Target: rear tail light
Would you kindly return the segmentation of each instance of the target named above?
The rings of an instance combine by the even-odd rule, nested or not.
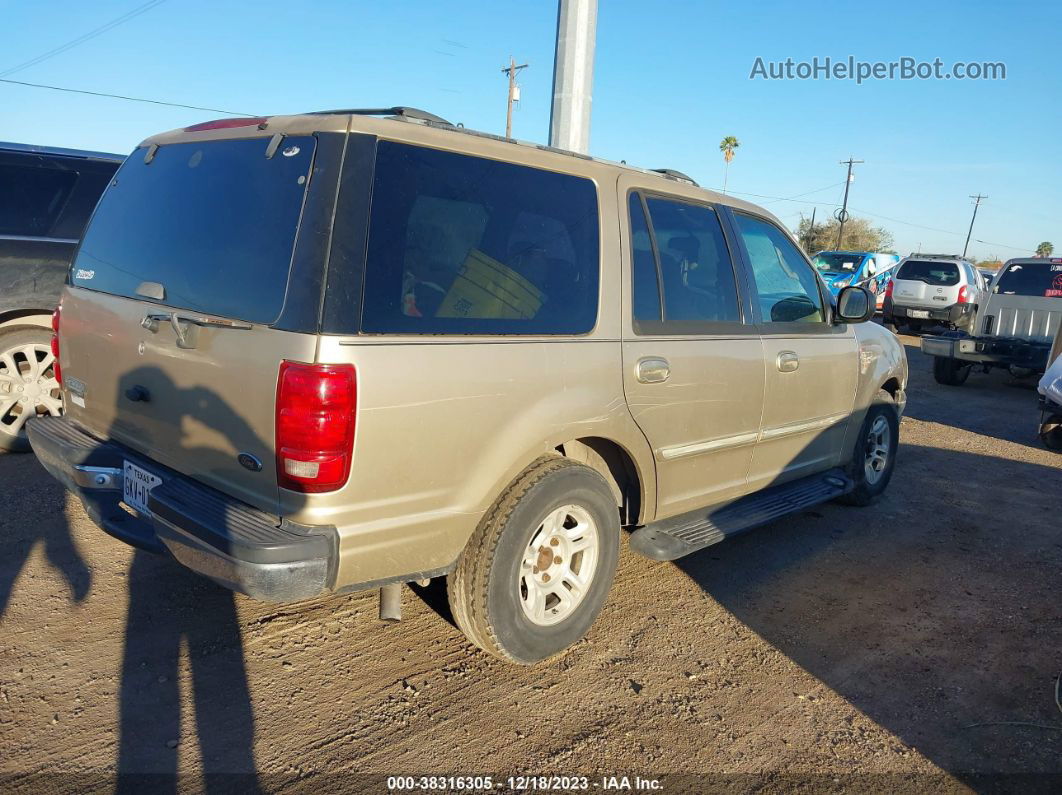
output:
[[[60,354],[59,334],[61,314],[61,302],[53,312],[51,320],[51,326],[53,333],[50,343],[51,352],[54,358],[53,367],[53,371],[57,382],[62,385],[62,374],[59,360]]]
[[[966,285],[961,285],[958,294],[958,303],[964,304],[968,302],[969,297],[969,293]]]
[[[894,285],[894,281],[890,279],[887,285],[885,293],[885,297],[891,298],[893,294]]]
[[[344,485],[350,473],[356,422],[357,391],[355,368],[351,365],[310,364],[284,361],[280,365],[276,402],[276,461],[278,482],[281,487],[304,493],[317,493],[337,490]]]

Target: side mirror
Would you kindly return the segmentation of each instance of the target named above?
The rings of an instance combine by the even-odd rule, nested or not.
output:
[[[876,303],[869,291],[861,287],[850,286],[842,289],[838,295],[837,302],[836,317],[839,322],[860,323],[870,320],[875,313]]]

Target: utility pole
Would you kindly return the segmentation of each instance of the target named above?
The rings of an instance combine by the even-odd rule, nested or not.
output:
[[[965,258],[970,240],[979,205],[982,199],[989,198],[985,195],[977,194],[976,196],[972,195],[968,197],[975,200],[975,204],[971,221],[962,256]]]
[[[813,206],[810,224],[808,231],[807,243],[809,248],[814,241],[815,229],[815,219],[817,210],[817,206]]]
[[[518,71],[528,67],[528,64],[517,65],[511,55],[509,66],[500,70],[508,75],[508,91],[506,125],[505,138],[511,138],[512,120],[512,111],[517,91],[516,78],[516,74]]]
[[[853,164],[860,164],[866,162],[862,160],[854,160],[850,157],[847,161],[840,161],[841,166],[847,164],[848,169],[842,208],[835,215],[839,223],[839,229],[836,247],[837,250],[841,250],[844,226],[849,216],[847,210],[847,204],[850,185],[853,179],[852,172],[852,168]]]
[[[588,154],[597,12],[597,0],[559,0],[549,144],[554,147],[584,154]]]

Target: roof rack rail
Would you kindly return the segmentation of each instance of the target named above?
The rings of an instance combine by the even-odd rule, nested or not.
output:
[[[318,111],[311,112],[311,115],[348,114],[370,116],[393,116],[445,125],[453,127],[452,123],[445,119],[429,112],[415,108],[400,106],[387,108],[367,109],[341,109]]]
[[[687,182],[697,187],[700,187],[698,183],[690,177],[682,172],[673,169],[664,168],[660,169],[650,169],[655,173],[660,174],[668,178]]]
[[[955,254],[938,254],[922,252],[913,252],[908,256],[915,257],[937,259],[950,259],[961,260],[966,258],[961,255]]]

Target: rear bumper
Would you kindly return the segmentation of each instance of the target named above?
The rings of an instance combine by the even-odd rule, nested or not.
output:
[[[1046,370],[1050,344],[1011,338],[973,337],[960,336],[927,336],[921,338],[921,348],[924,353],[937,357],[952,358],[975,363],[1008,366],[1012,365],[1042,371]]]
[[[922,321],[931,320],[954,325],[963,321],[975,313],[977,308],[975,304],[956,304],[946,307],[910,307],[896,304],[887,297],[883,306],[883,314],[887,321],[895,319],[905,320],[909,318]],[[928,312],[928,318],[916,318],[911,315],[911,311]]]
[[[105,532],[131,545],[154,552],[167,552],[183,565],[231,589],[265,601],[294,601],[318,595],[333,588],[338,557],[338,536],[334,527],[298,525],[254,508],[143,457],[115,443],[99,441],[64,418],[45,417],[27,423],[28,438],[41,464],[61,483],[80,498],[88,514]],[[150,517],[131,512],[122,505],[125,460],[163,478],[149,495]]]

